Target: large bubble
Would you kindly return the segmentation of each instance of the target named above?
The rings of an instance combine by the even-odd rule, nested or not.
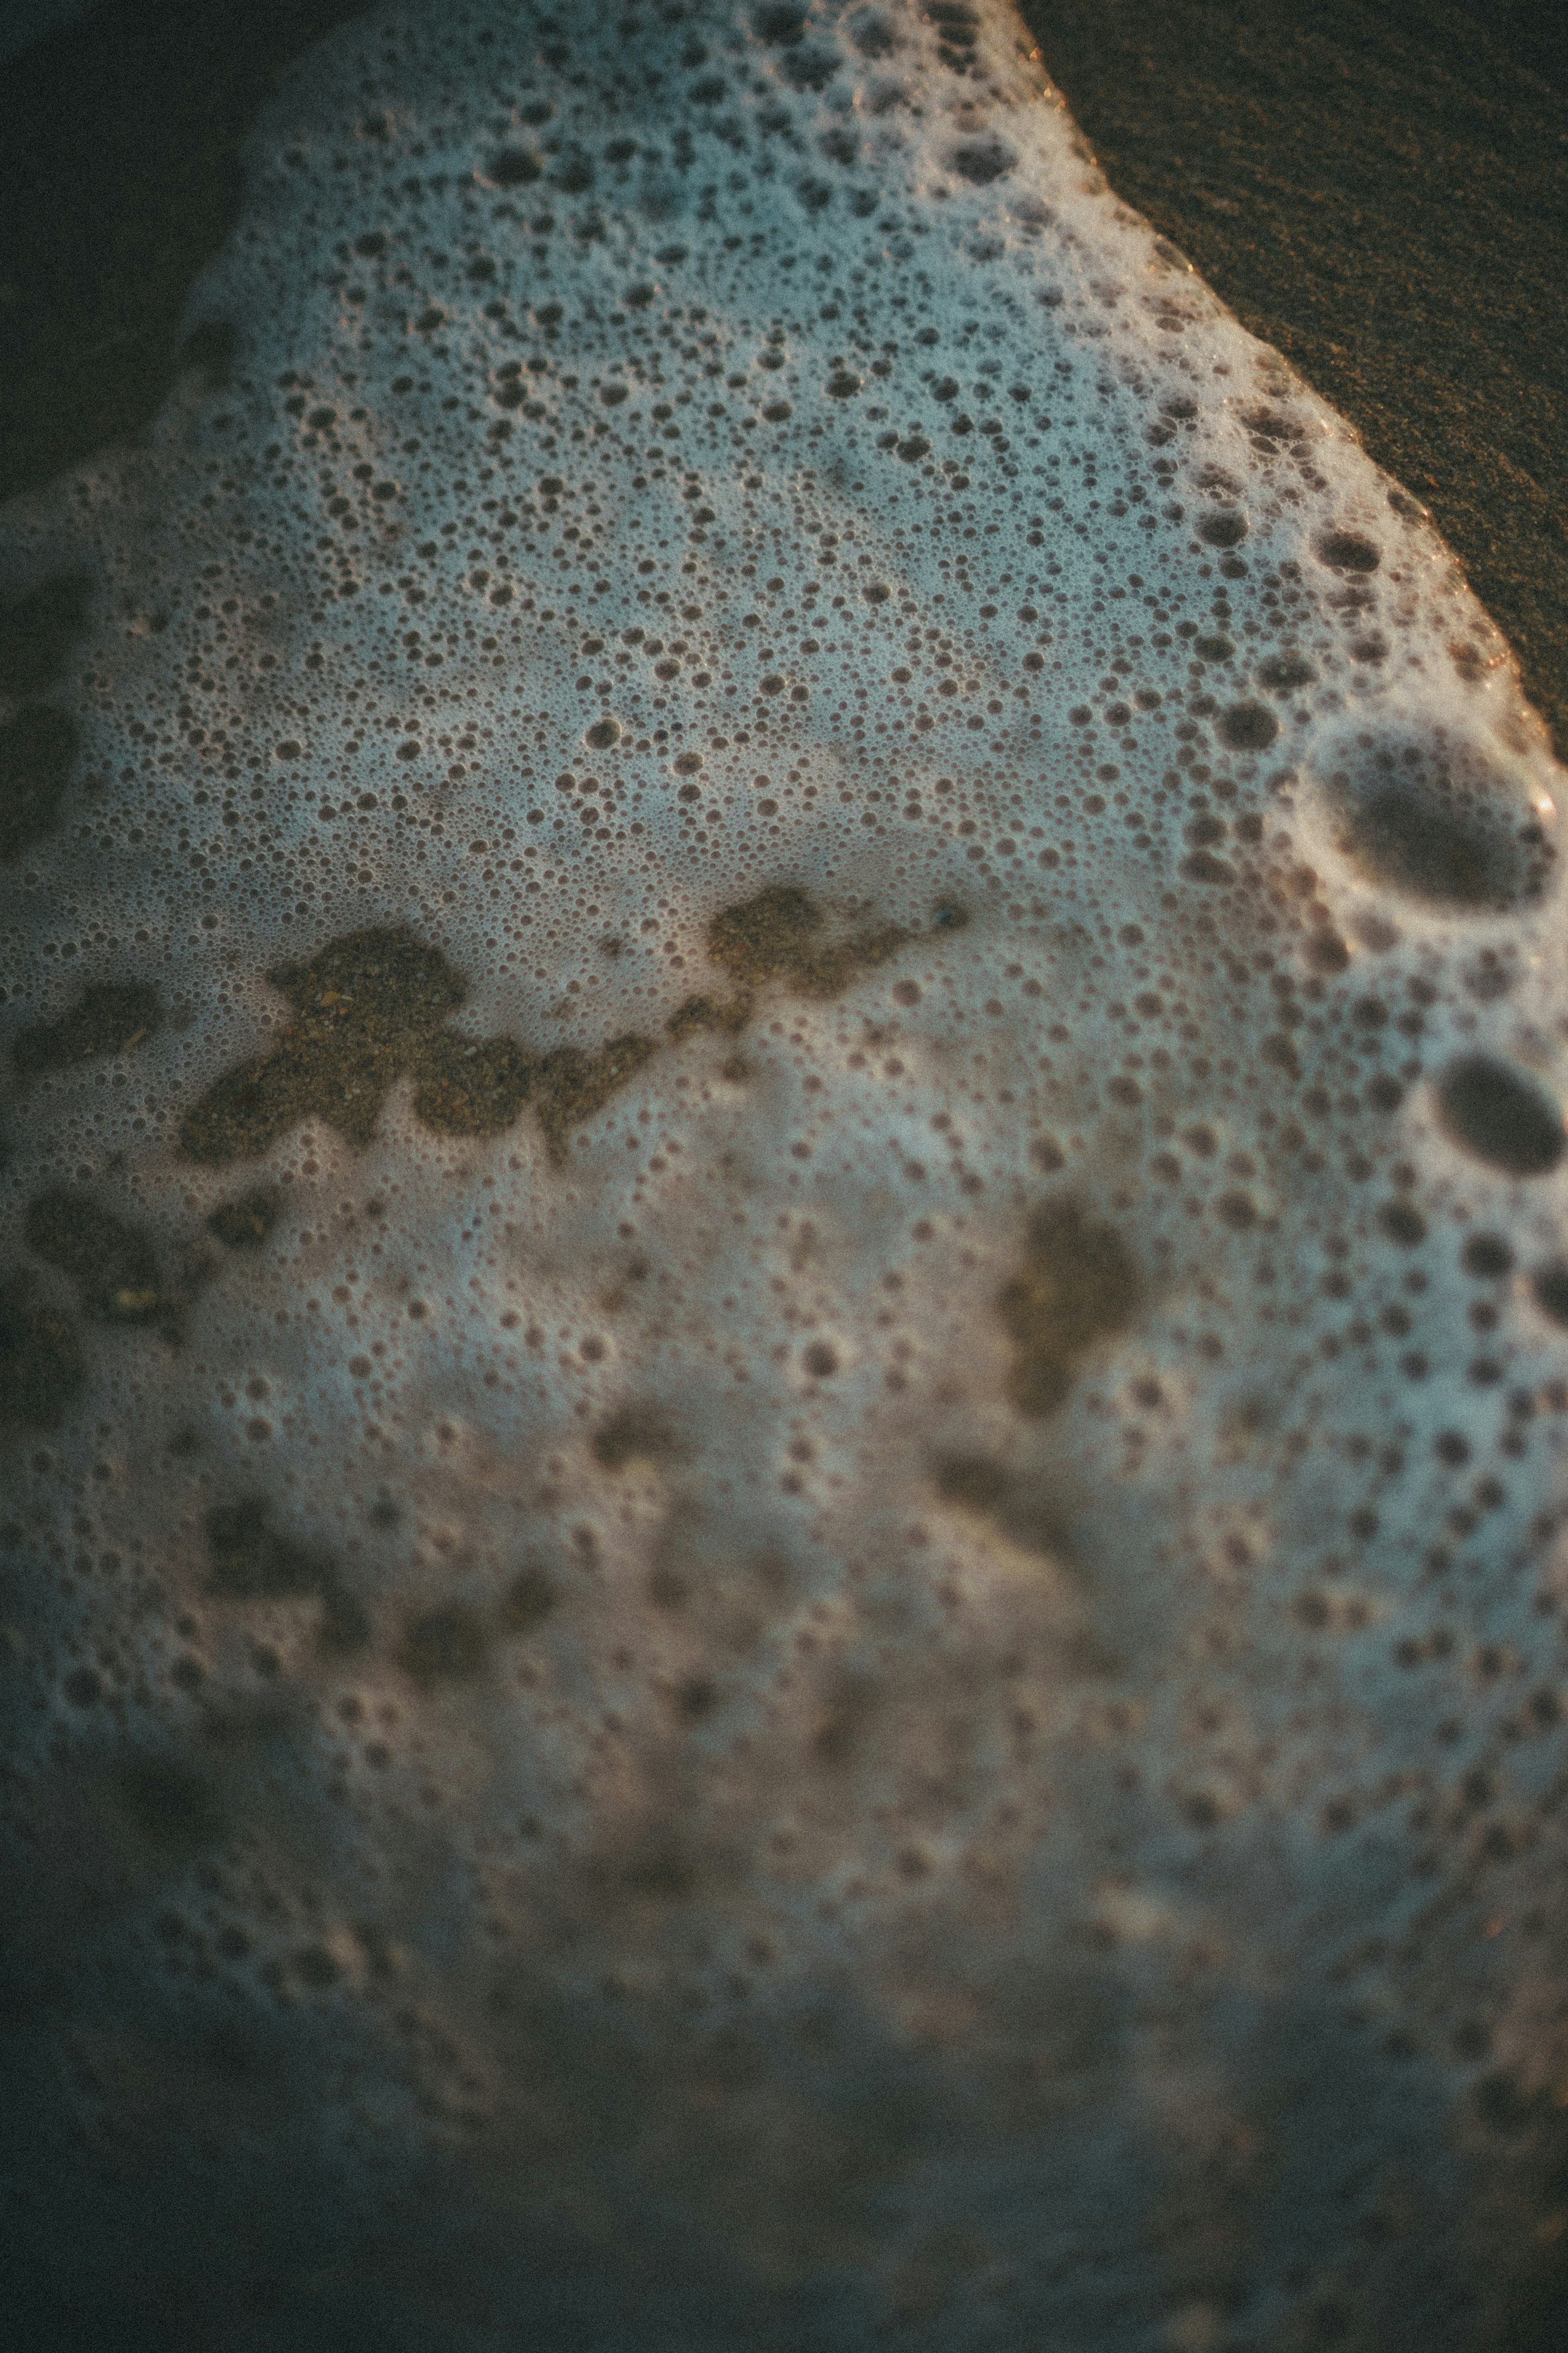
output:
[[[1374,881],[1397,893],[1461,913],[1503,912],[1542,897],[1552,872],[1556,853],[1550,836],[1555,809],[1533,789],[1528,769],[1447,732],[1360,730],[1352,740],[1328,744],[1316,764],[1337,825],[1339,847]]]

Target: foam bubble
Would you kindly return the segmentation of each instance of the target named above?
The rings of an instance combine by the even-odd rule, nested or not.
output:
[[[1341,828],[1338,847],[1373,879],[1394,892],[1461,912],[1500,912],[1542,896],[1555,855],[1548,832],[1553,811],[1533,804],[1530,775],[1502,757],[1462,742],[1451,745],[1441,728],[1429,735],[1360,731],[1349,741],[1327,745],[1320,758],[1322,784]]]

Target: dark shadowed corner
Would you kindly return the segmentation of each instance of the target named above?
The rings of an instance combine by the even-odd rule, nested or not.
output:
[[[98,448],[144,429],[186,366],[222,376],[229,345],[223,321],[203,322],[182,343],[182,322],[193,280],[222,248],[236,217],[240,185],[238,149],[280,70],[338,23],[360,12],[365,0],[257,0],[243,9],[203,0],[114,0],[56,29],[0,69],[0,502],[41,485]]]

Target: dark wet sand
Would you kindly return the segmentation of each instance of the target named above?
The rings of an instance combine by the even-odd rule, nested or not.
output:
[[[1568,757],[1568,524],[1563,499],[1568,429],[1568,66],[1557,0],[1024,0],[1045,57],[1116,187],[1184,248],[1225,300],[1360,427],[1374,457],[1426,501],[1520,657],[1528,688]],[[6,65],[0,88],[0,501],[148,422],[183,366],[224,370],[224,337],[213,332],[182,347],[177,330],[190,283],[227,236],[238,201],[237,146],[279,69],[358,6],[359,0],[113,0]]]
[[[0,68],[0,501],[47,480],[107,443],[145,427],[183,367],[200,366],[220,379],[226,364],[226,338],[200,332],[183,346],[178,332],[192,281],[226,242],[241,197],[238,148],[281,68],[363,5],[363,0],[112,0]]]
[[[1117,190],[1173,239],[1251,331],[1273,343],[1363,432],[1371,454],[1427,504],[1486,606],[1519,653],[1528,691],[1552,724],[1559,757],[1568,758],[1568,28],[1562,1],[1346,0],[1024,0],[1046,61]]]

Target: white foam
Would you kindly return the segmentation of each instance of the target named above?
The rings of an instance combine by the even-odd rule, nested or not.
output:
[[[364,2251],[257,2344],[353,2312],[463,2348],[552,2325],[585,2344],[857,2346],[900,2316],[924,2345],[1224,2343],[1345,2298],[1380,2344],[1418,2307],[1431,2344],[1468,2345],[1529,2266],[1513,2203],[1460,2232],[1490,2118],[1568,2067],[1530,2002],[1558,1905],[1555,1532],[1563,1340],[1531,1285],[1556,1253],[1564,988],[1550,829],[1558,776],[1510,659],[1422,511],[1104,183],[1005,9],[676,9],[553,18],[476,5],[375,12],[295,69],[252,138],[242,223],[190,311],[237,330],[233,384],[184,386],[142,449],[107,455],[10,516],[16,586],[85,565],[94,617],[68,683],[82,745],[58,820],[3,871],[10,1037],[65,1017],[87,986],[155,985],[171,1018],[128,1050],[37,1073],[16,1097],[3,1210],[28,1352],[74,1331],[86,1375],[50,1428],[15,1426],[5,1479],[16,1795],[41,1890],[26,1949],[86,2059],[71,2103],[92,2150],[131,2135],[221,2299],[254,2268],[320,2270],[318,2232]],[[362,1145],[320,1097],[254,1155],[192,1158],[195,1107],[329,1006],[266,977],[367,926],[406,928],[468,985],[449,1027],[539,1057],[636,1036],[649,1049],[590,1116],[464,1135],[421,1118],[405,1070]],[[159,1304],[90,1314],[35,1205],[63,1189],[149,1237]],[[217,2256],[220,2214],[304,2171],[320,2213]],[[235,2089],[196,2060],[148,2123],[141,2074],[220,2029],[262,2054]],[[261,1187],[279,1206],[263,1243],[227,1249],[203,1220]],[[463,2303],[395,2247],[475,2249]],[[1398,2177],[1420,2219],[1374,2240],[1353,2219]],[[114,2211],[96,2189],[94,2262],[115,2281]],[[84,1945],[75,1878],[107,1908]]]

